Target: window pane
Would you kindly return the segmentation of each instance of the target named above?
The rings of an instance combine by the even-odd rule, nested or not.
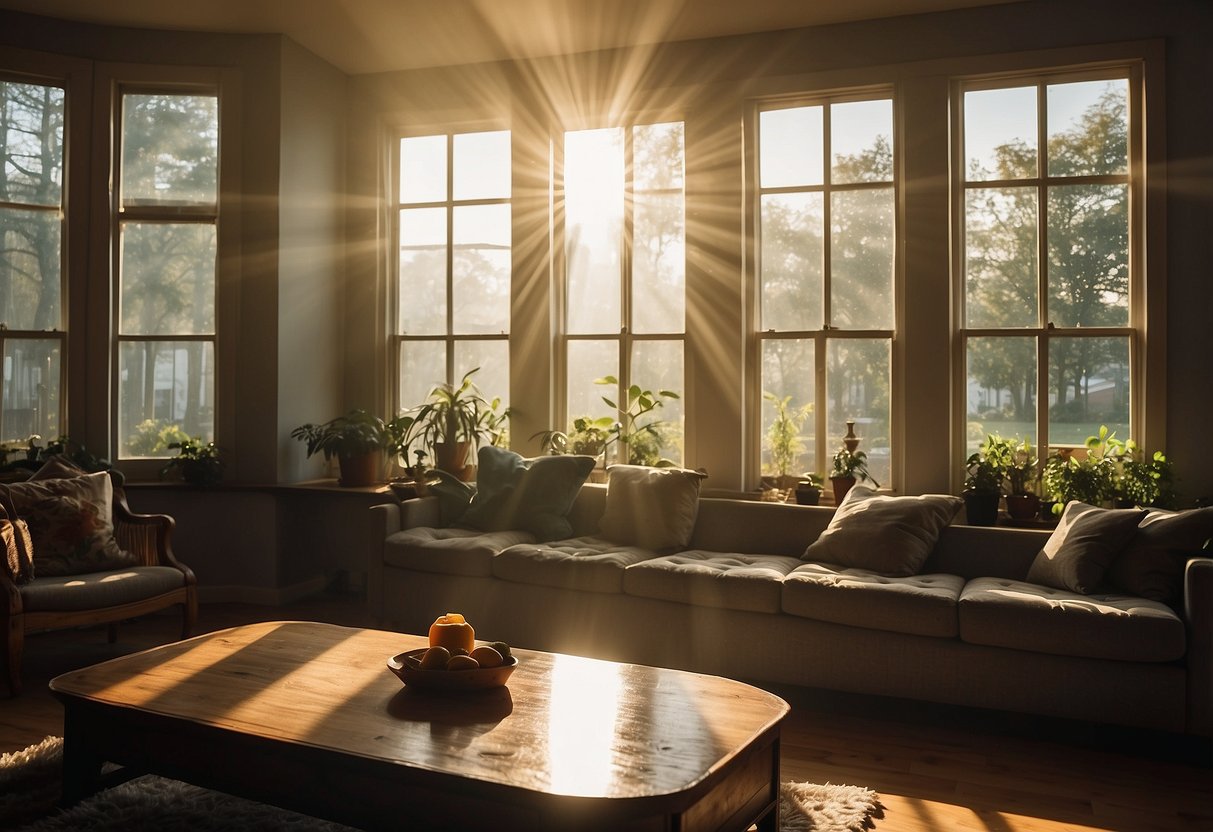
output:
[[[1125,325],[1128,321],[1128,185],[1076,185],[1050,187],[1048,195],[1049,319],[1057,326],[1108,326]]]
[[[855,420],[855,433],[860,439],[859,449],[867,453],[869,470],[874,479],[884,485],[890,484],[891,456],[889,427],[890,415],[890,341],[883,339],[838,339],[827,342],[827,448],[830,454],[842,446],[842,438],[846,432],[846,420]]]
[[[509,204],[457,206],[453,209],[453,328],[455,333],[500,333],[509,331],[511,256],[511,213]]]
[[[638,125],[633,128],[633,186],[635,191],[670,190],[682,191],[684,184],[684,126],[681,121],[650,125]]]
[[[1031,178],[1037,175],[1037,89],[1033,86],[966,92],[964,96],[964,121],[965,173],[967,181],[981,181]]]
[[[1048,149],[1048,167],[1050,176],[1074,176],[1128,173],[1128,84],[1126,79],[1050,85],[1047,89]]]
[[[685,221],[683,196],[681,192],[672,194],[651,194],[637,193],[635,197],[633,273],[632,330],[639,333],[675,333],[683,331],[685,318]]]
[[[1058,337],[1049,341],[1049,445],[1082,445],[1087,437],[1098,433],[1100,425],[1105,425],[1122,437],[1129,437],[1129,403],[1131,399],[1129,367],[1129,339],[1125,337],[1074,338]]]
[[[797,476],[816,469],[815,418],[813,414],[815,395],[815,346],[812,340],[772,340],[762,341],[762,470],[764,474]],[[773,429],[780,407],[788,418],[786,425],[795,431]]]
[[[10,202],[30,205],[57,206],[61,204],[64,145],[64,113],[65,91],[57,87],[0,80],[0,145],[3,149],[3,170],[0,176],[0,202]]]
[[[400,248],[399,279],[399,334],[444,334],[446,330],[446,258],[447,242],[445,209],[440,208],[402,209],[399,224]]]
[[[761,200],[761,248],[762,330],[793,331],[819,329],[823,322],[823,243],[824,227],[823,198],[820,193],[765,195]]]
[[[120,333],[130,335],[210,334],[215,333],[215,282],[216,230],[213,224],[187,223],[132,223],[124,223],[121,232],[121,300]]]
[[[892,188],[835,192],[831,195],[832,216],[831,225],[832,299],[831,316],[833,325],[856,329],[892,329],[894,320],[893,271],[894,249],[894,197]]]
[[[45,330],[62,330],[61,303],[61,237],[63,220],[58,212],[0,209],[0,322],[10,329]]]
[[[453,164],[454,200],[474,199],[507,198],[511,195],[510,131],[495,131],[490,132],[458,134],[453,137]]]
[[[152,342],[124,342],[119,345],[118,424],[118,444],[126,457],[154,456],[165,457],[173,455],[163,440],[176,441],[183,435],[210,441],[214,440],[214,344],[205,342],[156,341]]]
[[[503,409],[509,406],[509,341],[503,340],[461,340],[455,342],[455,366],[453,376],[456,381],[460,380],[467,371],[480,368],[471,378],[486,399],[501,398]]]
[[[400,143],[400,202],[405,203],[418,203],[444,201],[447,194],[447,166],[446,161],[447,139],[445,135],[403,138]]]
[[[574,419],[585,416],[596,418],[602,416],[614,417],[616,413],[601,400],[604,394],[617,402],[618,391],[617,387],[593,384],[594,380],[610,375],[618,377],[618,344],[614,341],[586,341],[578,340],[567,342],[567,413],[570,424]]]
[[[833,183],[870,182],[891,181],[893,177],[892,146],[892,100],[884,100],[843,103],[832,105],[830,109],[832,166],[831,179]]]
[[[36,433],[48,442],[62,433],[59,421],[61,402],[61,345],[58,339],[13,339],[4,340],[3,363],[3,409],[0,442],[24,441]]]
[[[759,115],[760,188],[812,185],[820,185],[823,181],[824,130],[822,106],[811,106],[763,111]]]
[[[967,373],[966,396],[967,429],[966,436],[966,454],[976,451],[989,433],[997,433],[1005,437],[1032,437],[1036,435],[1036,409],[1037,359],[1035,338],[1026,337],[986,338],[969,338],[966,344]]]
[[[125,205],[154,203],[178,205],[214,205],[217,199],[218,147],[218,100],[215,95],[127,94],[123,96],[122,198]]]
[[[682,464],[684,457],[684,412],[683,343],[679,341],[638,341],[633,344],[631,362],[631,381],[643,390],[650,390],[656,393],[664,390],[676,393],[679,399],[659,398],[662,405],[639,420],[639,425],[655,423],[655,434],[642,434],[631,443],[629,461],[638,464],[655,464],[661,457]]]
[[[624,169],[622,131],[618,129],[601,129],[565,133],[565,221],[568,305],[567,324],[569,333],[618,333],[621,323],[620,301],[622,229],[624,201]]]
[[[983,188],[969,190],[966,195],[965,236],[965,305],[966,325],[972,327],[1022,327],[1038,325],[1037,225],[1036,188]]]
[[[433,388],[446,381],[446,350],[445,343],[441,341],[410,341],[400,343],[399,365],[399,395],[398,410],[404,411],[424,403]]]

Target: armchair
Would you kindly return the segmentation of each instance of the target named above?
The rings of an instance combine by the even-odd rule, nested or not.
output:
[[[8,569],[0,569],[0,615],[7,637],[6,659],[9,688],[14,697],[22,690],[20,674],[25,633],[106,623],[109,643],[116,641],[118,622],[179,604],[182,609],[181,638],[190,636],[197,619],[196,579],[191,569],[174,558],[170,544],[175,521],[170,516],[135,514],[129,509],[123,489],[114,487],[112,504],[114,536],[120,548],[136,556],[136,566],[75,575],[39,577],[19,585]]]

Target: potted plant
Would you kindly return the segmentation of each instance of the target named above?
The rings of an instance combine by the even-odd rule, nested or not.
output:
[[[795,495],[797,504],[804,505],[819,505],[823,482],[822,477],[814,472],[804,472],[796,486]]]
[[[184,481],[193,485],[208,486],[220,482],[225,467],[218,448],[214,442],[203,442],[201,438],[191,438],[169,444],[169,449],[178,449],[178,455],[170,459],[160,471],[161,478],[176,470]]]
[[[567,432],[555,430],[542,431],[533,435],[531,439],[538,439],[543,450],[552,455],[567,454],[589,455],[599,457],[616,437],[612,431],[615,421],[609,416],[594,418],[582,416],[574,419],[571,429]]]
[[[867,467],[867,458],[864,452],[843,447],[834,455],[830,477],[834,492],[835,504],[840,504],[847,494],[857,481],[870,480],[877,489],[881,486],[870,474]]]
[[[764,443],[770,455],[769,471],[773,472],[775,479],[774,486],[783,489],[790,489],[798,483],[789,473],[804,449],[804,445],[801,439],[801,429],[804,422],[813,411],[813,404],[810,402],[798,408],[791,407],[792,395],[780,397],[770,392],[763,392],[763,398],[772,403],[775,410],[775,418],[767,430]]]
[[[471,378],[480,368],[474,368],[466,373],[457,385],[443,383],[432,388],[426,401],[393,422],[405,428],[394,441],[394,450],[406,458],[412,444],[418,442],[432,453],[436,467],[466,480],[472,477],[472,467],[468,462],[469,455],[475,451],[483,441],[504,435],[504,424],[509,411],[498,412],[499,400],[492,402],[486,400]]]
[[[346,487],[354,487],[372,485],[379,481],[382,467],[382,453],[388,444],[388,431],[384,421],[363,409],[356,409],[322,424],[307,423],[294,429],[290,437],[306,443],[308,457],[321,452],[327,461],[337,456],[341,472],[339,484]]]
[[[1161,451],[1157,451],[1147,459],[1144,451],[1132,438],[1123,442],[1110,438],[1107,442],[1113,450],[1109,455],[1113,462],[1112,498],[1115,505],[1121,507],[1169,505],[1173,502],[1173,478],[1172,465]]]
[[[668,390],[653,391],[632,383],[627,389],[620,404],[605,395],[601,399],[610,407],[619,413],[620,418],[608,429],[614,440],[626,451],[628,464],[669,467],[677,464],[660,456],[662,437],[660,429],[663,421],[654,418],[642,424],[641,419],[664,405],[664,400],[678,400],[678,394]],[[617,377],[609,375],[595,380],[594,384],[609,385],[618,385]]]
[[[1030,440],[1025,438],[1021,441],[1011,440],[1010,454],[1005,472],[1007,513],[1010,517],[1017,520],[1027,520],[1037,516],[1040,509],[1040,498],[1035,492],[1038,460],[1033,446]]]
[[[1002,494],[1002,483],[1007,473],[1011,452],[1011,442],[990,433],[979,449],[968,457],[965,464],[966,475],[962,495],[965,504],[967,521],[970,525],[991,526],[996,524],[999,504]]]

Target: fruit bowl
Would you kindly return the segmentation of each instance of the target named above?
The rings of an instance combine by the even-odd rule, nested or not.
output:
[[[419,648],[395,655],[388,660],[387,667],[406,685],[417,689],[447,692],[464,692],[490,689],[504,686],[518,664],[518,657],[511,655],[501,666],[463,670],[425,669],[420,668],[420,658],[427,648]]]

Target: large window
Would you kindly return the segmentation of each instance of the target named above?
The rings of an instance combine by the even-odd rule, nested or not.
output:
[[[614,460],[650,464],[662,459],[683,462],[683,369],[685,318],[685,265],[684,130],[681,121],[566,132],[564,139],[563,172],[563,218],[566,273],[565,348],[566,413],[570,431],[579,417],[625,419],[630,399],[634,404],[640,391],[651,391],[663,406],[640,419],[640,425],[659,419],[656,431],[634,435],[627,447],[613,448]],[[677,394],[679,398],[660,395],[665,391]]]
[[[757,234],[759,389],[762,473],[797,476],[809,471],[828,473],[829,461],[853,420],[873,477],[884,485],[890,484],[892,446],[890,430],[892,340],[897,319],[894,282],[896,241],[893,128],[893,101],[889,97],[831,98],[761,107],[758,114],[758,177]]]
[[[115,244],[116,274],[118,453],[123,458],[170,456],[167,445],[186,436],[214,440],[215,429],[216,282],[219,157],[218,96],[210,93],[124,89],[120,94],[115,182],[117,194]]]
[[[64,269],[62,252],[66,219],[64,211],[65,90],[58,86],[0,78],[0,331],[0,353],[3,357],[3,385],[0,414],[0,442],[13,442],[37,433],[49,443],[63,431],[62,363],[65,341],[63,298]]]
[[[971,452],[988,432],[1030,437],[1043,447],[1080,445],[1104,424],[1124,438],[1131,436],[1135,405],[1134,365],[1136,348],[1133,301],[1135,223],[1131,196],[1135,149],[1130,137],[1135,118],[1128,75],[1116,74],[1040,77],[1023,80],[967,84],[961,88],[963,238],[961,257],[967,450]]]
[[[498,398],[508,407],[511,261],[511,151],[509,130],[404,137],[399,141],[397,321],[396,325],[397,385],[396,406],[401,412],[422,403],[431,389],[441,383],[457,383],[468,372],[477,370],[472,379],[488,399]]]

